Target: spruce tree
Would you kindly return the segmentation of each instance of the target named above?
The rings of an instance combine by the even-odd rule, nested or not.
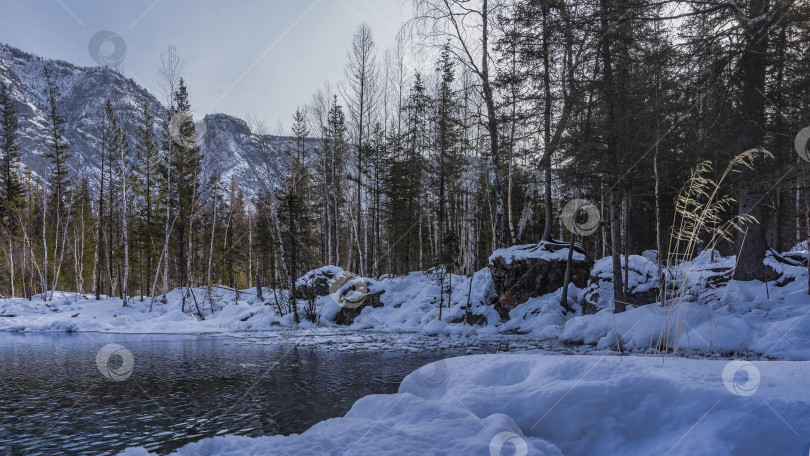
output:
[[[122,176],[119,156],[124,145],[124,139],[117,114],[110,100],[107,100],[105,106],[105,119],[102,137],[103,155],[102,161],[106,164],[106,169],[101,169],[106,175],[107,186],[106,201],[99,206],[106,208],[106,213],[102,213],[100,223],[106,251],[102,253],[107,268],[108,280],[108,292],[111,297],[121,285],[120,279],[122,275],[121,266],[121,230],[122,226],[120,214],[122,191]]]
[[[141,109],[140,124],[138,130],[138,140],[135,150],[136,167],[134,165],[135,178],[134,193],[137,198],[135,233],[136,242],[138,246],[140,265],[147,284],[152,282],[155,251],[161,236],[160,218],[158,209],[159,189],[163,187],[159,171],[161,159],[153,124],[154,119],[146,104]]]
[[[396,240],[391,247],[392,262],[395,274],[423,268],[423,215],[422,208],[425,202],[423,198],[425,166],[428,149],[428,109],[430,101],[420,74],[416,73],[407,101],[403,107],[404,127],[402,134],[394,136],[391,142],[385,175],[386,213],[391,238]]]
[[[283,230],[282,241],[284,245],[291,279],[295,280],[311,262],[308,253],[309,248],[312,244],[312,225],[314,220],[311,187],[311,155],[306,143],[309,133],[302,113],[299,108],[294,115],[292,130],[292,143],[284,148],[285,159],[281,193],[279,197],[279,216]]]
[[[24,189],[17,174],[16,170],[19,165],[20,154],[17,139],[19,125],[14,101],[11,97],[9,87],[4,84],[0,84],[0,127],[0,159],[2,168],[0,172],[0,182],[2,186],[0,193],[1,200],[4,204],[0,205],[0,218],[4,217],[23,195]]]
[[[48,100],[48,111],[47,115],[48,125],[48,149],[44,155],[51,163],[51,173],[49,177],[52,195],[57,211],[62,206],[64,194],[67,188],[69,169],[66,162],[72,157],[68,152],[69,145],[64,139],[64,129],[65,119],[59,114],[58,101],[60,94],[60,90],[51,76],[50,71],[46,65],[43,71],[46,81],[45,94]]]
[[[66,208],[66,195],[68,187],[69,169],[66,163],[71,156],[67,151],[69,147],[63,136],[65,120],[59,113],[58,102],[60,95],[60,89],[51,76],[49,68],[45,66],[43,72],[46,82],[45,94],[48,102],[47,120],[48,124],[48,136],[47,149],[44,155],[49,161],[51,166],[48,182],[50,201],[45,201],[42,236],[43,242],[43,290],[46,300],[50,300],[57,284],[63,256],[67,231]],[[47,295],[48,281],[48,231],[52,232],[53,242],[53,271],[50,297]],[[60,229],[62,253],[56,261],[60,246]],[[50,221],[50,230],[47,222]]]
[[[171,176],[174,184],[174,193],[172,200],[177,218],[175,222],[177,278],[179,286],[190,286],[191,247],[193,238],[193,217],[195,206],[199,200],[202,157],[200,147],[196,142],[198,133],[194,123],[186,119],[178,129],[182,138],[174,138]],[[191,108],[185,83],[181,77],[175,96],[175,106],[172,111],[173,119],[183,118],[188,119]]]
[[[328,113],[326,133],[323,144],[324,164],[323,172],[325,181],[326,193],[327,216],[329,225],[327,231],[327,247],[329,262],[336,265],[340,263],[341,257],[341,209],[345,203],[344,190],[346,171],[346,159],[348,152],[346,119],[342,107],[337,101],[337,96],[335,95]]]
[[[453,232],[448,230],[448,193],[451,188],[455,188],[461,172],[461,159],[459,151],[460,141],[460,121],[458,117],[458,104],[456,100],[453,85],[455,79],[454,66],[449,49],[447,45],[442,51],[437,68],[440,77],[440,81],[435,102],[433,125],[435,130],[434,141],[435,159],[433,165],[433,178],[436,197],[436,210],[438,247],[437,264],[442,266],[446,269],[452,269],[456,251],[458,247],[458,238]]]

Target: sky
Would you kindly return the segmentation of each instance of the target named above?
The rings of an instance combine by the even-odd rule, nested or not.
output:
[[[371,27],[381,61],[383,50],[394,43],[396,34],[410,12],[409,5],[399,0],[141,0],[4,0],[0,10],[0,41],[43,57],[59,59],[83,66],[98,66],[89,50],[92,37],[102,31],[121,38],[102,40],[102,55],[109,55],[123,49],[123,73],[159,97],[155,79],[155,71],[160,55],[171,44],[175,45],[178,53],[186,62],[183,74],[188,85],[193,111],[199,114],[222,113],[243,117],[248,112],[274,127],[280,120],[286,127],[297,107],[310,101],[312,93],[328,79],[333,85],[343,79],[346,56],[354,30],[364,21]]]

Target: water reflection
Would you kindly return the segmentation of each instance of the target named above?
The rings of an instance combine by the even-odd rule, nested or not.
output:
[[[234,339],[222,336],[75,334],[0,334],[0,454],[45,455],[115,454],[129,446],[141,445],[164,454],[189,442],[221,434],[262,435],[300,433],[319,421],[345,414],[357,399],[368,394],[395,392],[401,379],[411,371],[436,359],[459,354],[455,351],[413,353],[409,352],[340,352],[283,345],[237,345]],[[114,381],[104,377],[96,367],[96,355],[103,345],[116,342],[134,354],[134,370],[125,381]]]

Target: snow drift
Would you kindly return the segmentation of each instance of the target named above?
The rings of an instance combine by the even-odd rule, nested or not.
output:
[[[253,438],[229,436],[211,438],[187,445],[172,455],[380,455],[446,454],[473,455],[504,454],[533,455],[591,454],[695,454],[728,455],[805,454],[809,443],[810,416],[805,379],[810,375],[809,362],[741,362],[717,360],[664,359],[657,357],[554,356],[533,354],[501,355],[470,356],[437,361],[414,372],[404,379],[396,395],[370,395],[356,402],[346,416],[320,422],[302,434]],[[149,454],[144,448],[130,448],[122,456],[143,456]],[[741,372],[759,375],[756,384],[740,376]]]

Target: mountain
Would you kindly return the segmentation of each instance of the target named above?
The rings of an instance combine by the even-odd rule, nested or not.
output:
[[[44,156],[47,146],[47,99],[44,92],[46,87],[43,69],[47,65],[56,84],[60,89],[59,112],[66,119],[65,138],[70,145],[69,152],[72,156],[68,163],[73,177],[86,176],[92,190],[97,190],[101,144],[101,132],[105,116],[104,107],[108,99],[113,103],[130,143],[130,153],[133,157],[141,108],[146,105],[154,117],[156,129],[160,127],[165,109],[156,97],[132,80],[107,67],[81,67],[64,61],[45,59],[0,43],[0,80],[10,88],[10,92],[17,105],[20,123],[20,143],[22,162],[41,178],[48,176],[50,165]],[[203,184],[208,185],[212,173],[218,172],[223,189],[230,189],[231,182],[235,182],[252,202],[262,189],[272,189],[278,185],[282,159],[281,149],[290,143],[290,138],[267,135],[262,136],[252,133],[245,121],[225,114],[205,115],[206,133],[201,142],[203,158]],[[309,139],[311,148],[319,147],[320,139]]]

